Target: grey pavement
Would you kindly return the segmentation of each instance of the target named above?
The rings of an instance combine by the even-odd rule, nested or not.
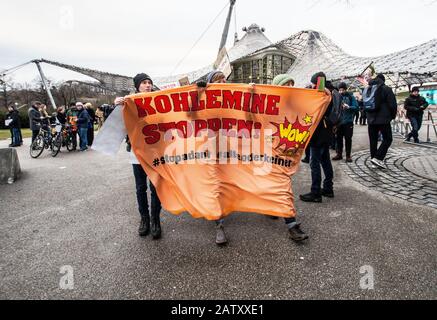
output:
[[[53,159],[46,151],[39,159],[31,159],[28,153],[29,140],[18,150],[23,176],[14,185],[0,185],[0,299],[289,299],[437,299],[437,210],[429,206],[411,203],[404,198],[385,194],[372,185],[365,186],[361,177],[351,177],[348,165],[335,163],[335,199],[324,199],[323,204],[310,204],[295,200],[302,227],[311,237],[306,243],[298,245],[290,240],[283,221],[251,213],[235,213],[225,220],[225,229],[230,242],[225,248],[215,246],[214,222],[193,219],[187,214],[177,216],[162,212],[163,238],[158,241],[137,236],[139,216],[137,211],[132,171],[126,152],[121,151],[116,158],[107,157],[94,151],[69,153],[65,150]],[[309,166],[303,164],[293,180],[294,195],[308,192],[311,180]],[[354,151],[359,156],[367,151],[367,127],[355,126]],[[70,290],[60,288],[62,266],[73,267],[74,288]],[[373,270],[374,289],[361,289],[362,278],[370,275],[369,270]],[[400,192],[406,187],[392,180],[391,186]],[[407,148],[399,139],[394,142],[394,148]],[[424,178],[411,173],[411,183]],[[0,140],[0,147],[5,147],[9,142]],[[429,184],[430,191],[435,190],[437,184]]]

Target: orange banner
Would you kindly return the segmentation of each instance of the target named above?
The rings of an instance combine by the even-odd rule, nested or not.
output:
[[[214,220],[224,217],[235,211],[251,212],[284,217],[294,217],[296,213],[291,185],[291,176],[297,171],[302,154],[330,101],[330,97],[327,93],[314,90],[264,85],[211,84],[205,89],[199,89],[194,85],[162,91],[128,96],[124,110],[124,120],[134,152],[154,186],[165,209],[174,214],[189,212],[193,217]]]

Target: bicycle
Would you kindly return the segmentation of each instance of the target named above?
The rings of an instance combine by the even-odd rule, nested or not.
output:
[[[71,126],[67,125],[68,126],[64,126],[62,132],[63,141],[63,145],[65,144],[66,147],[69,152],[75,150],[75,146],[73,141],[74,137],[73,136],[74,134],[72,129]]]
[[[46,126],[41,126],[38,134],[35,139],[32,143],[30,147],[30,156],[33,158],[37,158],[43,153],[44,149],[49,149],[50,147],[52,157],[56,157],[60,150],[62,143],[62,139],[61,132],[62,126],[53,123],[50,127]]]

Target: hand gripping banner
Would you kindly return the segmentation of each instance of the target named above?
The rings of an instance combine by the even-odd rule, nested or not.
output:
[[[283,217],[294,217],[296,213],[290,177],[297,171],[302,154],[327,107],[331,98],[329,94],[315,90],[263,85],[211,84],[205,89],[189,86],[156,92],[132,95],[126,98],[123,116],[133,151],[156,189],[164,208],[175,215],[187,211],[194,217],[216,220],[236,211],[250,212]]]

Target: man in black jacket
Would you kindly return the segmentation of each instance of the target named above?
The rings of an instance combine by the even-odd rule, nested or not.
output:
[[[424,111],[429,105],[425,99],[419,95],[419,87],[413,88],[410,96],[406,100],[404,104],[404,108],[408,111],[406,115],[410,122],[412,127],[412,131],[406,136],[406,141],[410,141],[411,137],[413,137],[415,143],[419,143],[418,133],[421,127],[423,118]]]
[[[369,82],[369,86],[377,86],[375,94],[375,109],[371,111],[367,110],[366,112],[368,121],[368,131],[370,143],[371,162],[375,167],[385,168],[384,160],[393,140],[392,135],[391,121],[396,118],[397,110],[397,105],[396,98],[391,88],[385,85],[385,76],[379,73],[376,78]],[[378,147],[378,134],[381,133],[383,140],[379,148]]]
[[[20,131],[19,116],[18,112],[13,106],[9,106],[8,108],[9,112],[7,115],[6,120],[8,123],[8,127],[10,128],[11,134],[11,143],[8,147],[18,147],[21,145],[20,138]]]
[[[334,197],[333,186],[333,169],[330,157],[329,147],[333,139],[333,125],[328,120],[328,116],[332,109],[332,100],[311,139],[309,147],[311,156],[310,162],[312,182],[311,191],[310,193],[304,195],[300,195],[300,199],[305,202],[314,202],[318,203],[322,202],[322,196],[333,198]],[[314,87],[316,86],[318,78],[322,77],[326,79],[326,76],[322,71],[312,76],[311,81]],[[322,180],[321,166],[322,167],[325,175],[325,179],[323,182],[323,190],[321,186]],[[332,92],[334,88],[328,81],[325,86]]]
[[[42,104],[40,102],[36,101],[34,103],[33,101],[31,108],[29,108],[28,113],[30,125],[30,129],[32,132],[32,142],[34,141],[38,134],[40,129],[41,123],[41,113],[39,112],[39,108],[40,108]]]

